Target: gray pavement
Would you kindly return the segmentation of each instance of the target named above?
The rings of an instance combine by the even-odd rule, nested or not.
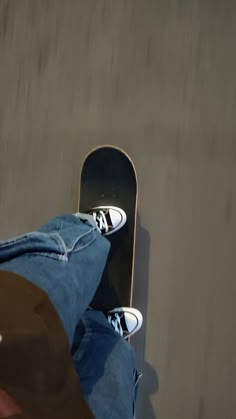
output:
[[[139,418],[184,419],[236,419],[236,380],[236,310],[235,306],[236,286],[236,137],[236,61],[235,50],[236,28],[236,4],[232,1],[116,0],[0,0],[0,239],[34,228],[56,214],[75,210],[77,206],[80,168],[84,156],[92,147],[102,144],[115,144],[125,149],[135,161],[139,180],[139,207],[140,223],[137,245],[135,303],[145,313],[145,329],[133,340],[143,374],[139,400]]]

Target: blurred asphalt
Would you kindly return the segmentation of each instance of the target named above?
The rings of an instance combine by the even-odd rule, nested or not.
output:
[[[236,215],[236,59],[235,50],[236,28],[236,5],[233,1],[193,0],[65,0],[0,0],[0,234],[2,239],[34,228],[56,214],[75,211],[77,207],[80,166],[85,155],[94,145],[115,144],[125,149],[135,161],[139,180],[139,205],[140,223],[137,245],[135,303],[145,314],[146,328],[133,340],[143,374],[139,399],[139,419],[236,419],[236,388],[236,305]]]

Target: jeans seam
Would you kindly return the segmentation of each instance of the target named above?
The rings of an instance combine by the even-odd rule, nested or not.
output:
[[[48,237],[48,234],[42,232],[34,231],[26,234],[20,235],[12,238],[8,240],[6,240],[0,241],[0,248],[6,247],[10,245],[17,244],[20,242],[24,241],[30,238],[34,235],[47,235]]]
[[[72,252],[75,253],[76,253],[82,250],[83,250],[89,246],[96,240],[96,236],[94,236],[91,240],[82,246],[81,246]]]
[[[50,258],[48,259],[53,259],[57,261],[67,262],[68,260],[68,259],[67,255],[62,254],[50,253],[45,252],[41,252],[33,251],[35,252],[31,252],[30,255],[40,256]]]
[[[54,233],[50,233],[49,236],[49,237],[54,238],[57,243],[59,247],[59,251],[67,256],[67,252],[68,252],[67,248],[62,238],[59,233],[55,232]]]
[[[95,231],[95,228],[91,228],[90,230],[82,234],[78,237],[77,238],[72,246],[73,247],[67,248],[65,243],[63,239],[59,233],[53,233],[49,234],[50,237],[55,239],[59,247],[60,253],[62,254],[53,256],[46,252],[35,252],[35,253],[43,255],[41,256],[46,256],[51,257],[55,259],[57,259],[61,261],[68,261],[68,254],[74,252],[72,253],[76,253],[86,248],[93,243],[96,239],[96,235],[92,235],[94,236],[88,242],[74,250],[74,248],[81,238],[83,238]]]
[[[80,250],[86,247],[92,243],[96,238],[95,234],[90,241],[84,245],[79,247],[75,250],[74,249],[76,245],[79,241],[80,240],[85,237],[92,233],[94,230],[95,232],[95,227],[92,227],[91,229],[82,234],[78,237],[77,237],[75,241],[71,247],[67,249],[68,253],[74,252],[75,253]]]
[[[143,374],[136,369],[138,368],[135,368],[134,373],[134,380],[135,378],[134,385],[134,393],[133,410],[133,419],[136,419],[136,410],[137,394],[138,388],[140,379],[141,379]]]

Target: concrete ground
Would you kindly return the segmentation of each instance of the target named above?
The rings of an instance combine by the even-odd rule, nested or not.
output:
[[[133,158],[138,172],[140,225],[137,244],[135,303],[145,314],[145,329],[133,340],[143,374],[139,398],[139,418],[186,419],[235,419],[236,415],[236,332],[236,215],[236,61],[235,50],[236,28],[236,4],[232,1],[190,0],[0,0],[0,239],[33,229],[54,215],[75,210],[77,206],[80,168],[85,155],[93,146],[110,143],[123,147]]]

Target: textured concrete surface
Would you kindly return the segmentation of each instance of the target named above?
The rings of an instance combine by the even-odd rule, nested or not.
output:
[[[236,61],[235,50],[236,28],[236,5],[233,1],[193,0],[0,0],[0,234],[2,239],[31,229],[56,214],[75,210],[77,204],[80,166],[84,155],[94,146],[105,143],[115,144],[124,148],[135,161],[139,178],[139,202],[140,224],[137,251],[135,302],[146,315],[146,327],[134,340],[144,377],[140,387],[139,418],[186,419],[234,419],[236,415],[235,381],[236,371],[236,310],[235,306],[236,284],[236,213]]]

